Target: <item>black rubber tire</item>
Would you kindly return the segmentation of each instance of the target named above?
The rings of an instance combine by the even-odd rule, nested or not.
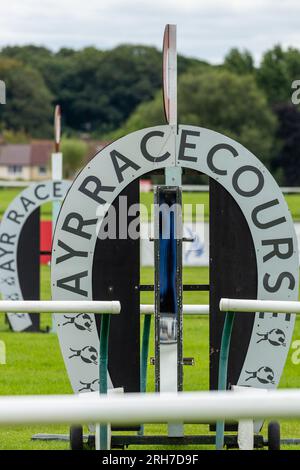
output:
[[[277,422],[273,421],[268,424],[268,449],[271,450],[280,450],[280,424]]]
[[[70,427],[70,449],[73,450],[83,450],[83,427],[80,425],[74,425]]]

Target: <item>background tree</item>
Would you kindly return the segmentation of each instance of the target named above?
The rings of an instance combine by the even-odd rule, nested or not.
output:
[[[257,82],[264,92],[271,106],[279,103],[290,102],[292,92],[291,87],[292,83],[295,79],[299,79],[300,73],[300,50],[293,48],[289,48],[285,52],[279,44],[272,49],[266,52],[263,56],[261,64],[257,72]]]
[[[244,145],[268,165],[270,159],[276,125],[276,119],[267,104],[264,94],[258,89],[254,77],[249,75],[239,76],[226,70],[214,69],[198,75],[186,74],[182,76],[179,82],[179,99],[178,103],[180,122],[187,124],[201,125],[222,133],[236,140]]]
[[[63,110],[63,127],[66,134],[72,137],[89,137],[95,140],[113,138],[143,127],[164,123],[161,94],[161,52],[153,47],[126,44],[104,51],[89,46],[79,51],[64,47],[57,52],[34,45],[6,47],[0,52],[0,78],[7,82],[7,104],[0,107],[0,132],[9,131],[6,137],[12,140],[23,140],[28,137],[52,138],[53,107],[59,102]],[[275,46],[264,54],[260,65],[255,67],[252,55],[248,50],[231,49],[221,65],[212,65],[197,59],[178,55],[179,93],[179,115],[181,122],[199,124],[218,130],[240,141],[269,164],[271,168],[279,174],[278,159],[283,149],[289,146],[289,134],[280,131],[281,138],[276,133],[276,118],[280,118],[280,129],[290,128],[290,112],[278,112],[278,105],[289,107],[292,92],[291,83],[300,77],[300,50],[293,48],[283,50],[281,46]],[[286,153],[285,165],[289,158]],[[287,123],[282,122],[286,117]]]
[[[0,78],[5,81],[6,87],[6,105],[0,107],[0,121],[2,124],[2,128],[17,131],[21,130],[34,137],[48,137],[53,130],[50,124],[52,112],[52,107],[51,105],[52,97],[44,82],[43,78],[38,71],[29,66],[25,66],[20,62],[14,59],[0,59]]]
[[[210,69],[197,75],[192,72],[182,75],[179,80],[178,108],[179,112],[179,122],[183,124],[200,125],[220,132],[238,141],[244,145],[261,159],[269,165],[276,127],[276,119],[267,104],[264,94],[258,89],[254,77],[248,76],[239,76],[228,71],[220,69]],[[151,102],[141,104],[127,121],[122,129],[112,136],[116,137],[143,127],[164,123],[161,93],[158,93]]]
[[[298,108],[290,103],[283,104],[275,106],[275,111],[277,115],[279,123],[277,133],[277,137],[281,142],[277,156],[274,160],[274,169],[280,169],[283,175],[282,184],[288,186],[300,186],[300,113]]]
[[[108,51],[102,51],[90,46],[78,51],[67,48],[61,48],[56,54],[43,47],[27,46],[6,47],[1,51],[0,58],[9,58],[18,60],[36,69],[43,77],[45,83],[54,97],[54,103],[60,103],[63,109],[64,128],[70,133],[87,132],[97,137],[106,132],[119,128],[140,103],[148,101],[153,98],[156,92],[161,87],[161,52],[152,47],[136,45],[123,45]],[[178,74],[182,73],[193,67],[199,68],[209,66],[205,62],[178,55]]]
[[[2,133],[2,137],[3,143],[8,144],[22,144],[29,143],[31,139],[30,136],[23,131],[15,131],[15,132],[11,130],[4,130]]]
[[[106,137],[107,140],[115,140],[123,136],[142,128],[165,124],[165,119],[163,109],[163,103],[162,92],[158,91],[155,96],[153,100],[140,104],[123,125],[122,127],[117,130],[107,134]]]
[[[85,156],[87,155],[88,145],[84,141],[77,139],[63,137],[61,145],[61,150],[63,154],[64,161],[63,163],[64,173],[64,177],[67,178],[73,177],[77,170],[83,166]]]
[[[232,48],[229,52],[225,57],[224,62],[224,66],[230,71],[240,75],[248,74],[252,74],[255,70],[253,58],[250,52],[246,50],[240,51],[236,48]]]

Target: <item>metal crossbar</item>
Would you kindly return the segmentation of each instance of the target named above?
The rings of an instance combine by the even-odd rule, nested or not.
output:
[[[80,312],[104,314],[119,314],[121,309],[120,301],[69,301],[51,300],[47,301],[35,300],[23,300],[19,301],[3,300],[0,303],[0,312],[15,312],[19,313],[24,312],[37,313],[41,312],[60,313],[75,313]]]

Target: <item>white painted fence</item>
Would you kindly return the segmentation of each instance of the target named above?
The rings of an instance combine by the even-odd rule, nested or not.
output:
[[[39,301],[29,300],[15,301],[0,301],[0,312],[15,312],[20,313],[24,312],[37,313],[41,312],[62,313],[73,313],[82,312],[87,313],[118,314],[121,310],[121,306],[119,301],[56,301],[52,300],[46,301]],[[189,315],[209,315],[209,305],[188,304],[183,306],[183,313]],[[140,304],[140,314],[154,314],[154,304]]]
[[[262,300],[240,299],[232,299],[222,298],[220,301],[219,307],[221,311],[242,312],[260,312],[283,313],[300,313],[300,302],[296,301],[282,301]]]
[[[0,397],[0,425],[54,423],[77,424],[91,423],[120,425],[124,424],[128,425],[144,423],[170,423],[175,422],[194,423],[224,421],[230,421],[289,418],[293,419],[300,418],[300,390],[278,390],[262,391],[258,390],[254,395],[251,391],[238,394],[228,391],[199,392],[193,393],[188,392],[155,394],[100,395],[87,393],[80,397],[71,395],[55,396],[16,396]],[[0,311],[43,311],[59,313],[72,312],[119,313],[121,308],[120,303],[116,301],[106,302],[96,301],[0,301]],[[252,311],[286,313],[300,313],[300,302],[286,301],[271,301],[236,299],[220,299],[220,309],[224,311]],[[198,314],[202,309],[207,314],[210,306],[186,305],[184,311]],[[141,313],[152,313],[153,305],[141,305]]]
[[[36,313],[40,312],[63,313],[75,313],[80,312],[89,313],[116,314],[120,313],[121,306],[119,301],[53,301],[55,300],[43,301],[30,300],[14,301],[2,300],[0,303],[0,312],[15,312],[20,313],[25,312]]]
[[[103,396],[86,393],[86,398],[71,395],[55,396],[12,396],[0,398],[0,425],[13,425],[63,423],[68,424],[100,423],[101,424],[110,423],[114,425],[149,423],[168,423],[177,422],[192,423],[215,422],[221,420],[231,421],[245,419],[273,419],[286,418],[293,419],[300,418],[300,390],[277,390],[275,391],[249,393],[245,392],[240,394],[231,391],[219,392],[191,392],[152,394],[114,394]]]
[[[183,307],[183,314],[188,315],[208,315],[209,313],[209,305],[188,304],[184,304]],[[141,304],[140,307],[140,313],[143,314],[154,314],[155,306],[150,304]]]

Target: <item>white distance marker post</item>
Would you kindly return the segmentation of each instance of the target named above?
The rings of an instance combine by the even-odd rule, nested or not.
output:
[[[52,180],[61,181],[63,176],[62,174],[63,164],[62,166],[63,158],[61,151],[60,153],[61,133],[61,110],[59,105],[55,106],[54,123],[55,148],[55,152],[52,155],[51,161],[52,167]],[[56,220],[57,220],[58,214],[60,207],[60,201],[54,201],[52,207],[52,231],[54,232]]]
[[[63,156],[60,151],[61,135],[61,109],[59,105],[55,106],[54,121],[54,131],[55,147],[55,151],[56,152],[52,153],[51,159],[52,181],[61,181],[63,177]],[[52,206],[52,236],[54,233],[55,227],[58,216],[60,209],[61,201],[53,201]],[[51,331],[55,333],[56,331],[55,321],[52,321],[52,327]]]
[[[142,394],[138,393],[114,393],[106,395],[87,393],[81,395],[64,395],[0,396],[0,426],[39,424],[67,424],[110,423],[117,426],[136,425],[142,423],[164,423],[177,419],[188,424],[213,423],[222,420],[230,422],[252,419],[295,419],[300,418],[300,389],[282,389],[277,390],[237,393],[230,391],[188,392],[159,395],[151,393]]]
[[[177,30],[176,25],[167,24],[165,28],[163,42],[163,94],[164,110],[167,123],[171,126],[174,126],[174,134],[176,137],[177,131]],[[160,392],[178,392],[178,346],[177,342],[169,345],[165,344],[160,340]],[[180,167],[174,167],[165,169],[165,184],[168,186],[182,186],[182,171]],[[168,425],[168,435],[172,437],[184,436],[183,424],[172,423]]]
[[[165,117],[167,122],[170,126],[174,126],[174,133],[177,134],[177,29],[176,25],[167,24],[165,28],[163,42],[163,100]],[[165,169],[165,185],[182,186],[182,170],[179,166]]]
[[[176,37],[177,33],[176,29],[176,25],[167,24],[165,28],[163,42],[163,93],[164,109],[166,120],[169,125],[177,125],[177,42]]]
[[[61,313],[84,313],[119,314],[121,310],[121,306],[119,301],[77,301],[55,300],[38,301],[34,300],[24,300],[18,301],[4,300],[0,300],[0,312],[25,312],[36,313],[40,312]]]

